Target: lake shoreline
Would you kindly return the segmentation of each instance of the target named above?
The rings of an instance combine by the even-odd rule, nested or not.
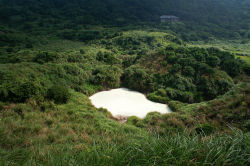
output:
[[[115,118],[119,120],[117,121],[126,121],[127,118],[131,116],[136,116],[140,118],[145,118],[148,113],[153,112],[158,112],[163,114],[172,112],[168,106],[167,104],[163,104],[154,102],[147,99],[145,94],[138,92],[125,88],[119,88],[117,89],[113,89],[106,91],[102,91],[95,94],[89,97],[89,100],[90,98],[92,104],[97,108],[104,108],[108,110],[112,115]]]

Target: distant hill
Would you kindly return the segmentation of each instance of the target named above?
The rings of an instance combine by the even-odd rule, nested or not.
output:
[[[35,27],[73,28],[84,25],[107,25],[118,26],[131,25],[152,24],[159,23],[159,19],[160,15],[169,14],[179,16],[184,23],[186,24],[188,29],[192,30],[200,29],[204,32],[208,32],[217,35],[227,32],[223,37],[234,37],[240,34],[229,34],[235,32],[242,33],[241,36],[249,37],[250,17],[250,2],[247,0],[187,0],[133,0],[39,0],[0,0],[0,23],[15,27],[21,27],[24,29],[31,29]]]

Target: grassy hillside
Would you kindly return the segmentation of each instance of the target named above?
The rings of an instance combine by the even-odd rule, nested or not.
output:
[[[166,0],[156,1],[150,0],[138,1],[122,0],[118,1],[82,0],[67,1],[63,0],[43,0],[39,1],[29,0],[0,0],[0,161],[0,165],[136,165],[249,165],[250,96],[249,29],[249,2],[245,0],[200,1]],[[124,123],[113,117],[108,110],[94,108],[88,97],[96,92],[119,87],[125,87],[144,93],[151,101],[168,104],[174,113],[168,114],[150,113],[143,119],[132,116]],[[173,14],[181,17],[181,22],[160,24],[158,19],[161,14]]]
[[[149,165],[157,164],[184,165],[222,164],[233,165],[240,162],[246,166],[249,162],[247,158],[249,150],[247,145],[249,126],[249,78],[243,70],[244,62],[236,59],[232,53],[223,51],[213,48],[187,48],[185,43],[173,35],[165,32],[155,32],[132,30],[123,31],[116,35],[86,42],[63,40],[52,35],[48,37],[38,36],[34,37],[24,33],[20,34],[13,30],[3,35],[9,40],[3,41],[0,70],[1,74],[0,96],[1,148],[1,156],[0,161],[2,165],[30,165],[34,164],[49,165]],[[164,115],[156,113],[149,113],[145,119],[130,117],[125,125],[115,120],[107,110],[94,108],[87,97],[99,90],[123,86],[144,92],[152,100],[168,104],[175,113]],[[27,37],[34,41],[31,48],[26,46]],[[203,80],[206,79],[207,85]]]
[[[0,161],[1,165],[102,165],[151,165],[155,164],[184,165],[223,164],[232,165],[240,163],[244,166],[249,162],[247,158],[249,148],[247,145],[249,139],[248,135],[236,130],[231,131],[233,134],[216,135],[208,137],[202,137],[199,135],[186,132],[182,133],[166,133],[160,136],[155,133],[149,133],[145,130],[125,124],[121,124],[109,118],[111,116],[104,110],[100,109],[96,109],[90,104],[89,99],[85,95],[71,91],[72,96],[69,102],[64,105],[60,105],[48,104],[45,110],[40,110],[34,101],[31,100],[25,104],[13,104],[3,109],[0,114],[1,118],[0,139],[1,154]]]

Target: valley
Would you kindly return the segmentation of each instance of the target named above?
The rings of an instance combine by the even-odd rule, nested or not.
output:
[[[249,165],[250,97],[250,26],[249,19],[250,3],[246,0],[239,2],[235,0],[209,1],[202,3],[197,0],[188,1],[178,0],[163,0],[159,1],[147,0],[142,4],[139,0],[101,1],[77,0],[73,1],[61,0],[46,1],[22,0],[0,0],[0,139],[0,165],[46,165],[50,166],[89,165]],[[180,17],[180,21],[160,23],[160,16],[166,13],[171,13]]]

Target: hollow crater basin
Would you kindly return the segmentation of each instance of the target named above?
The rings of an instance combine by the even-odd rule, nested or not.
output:
[[[144,94],[124,88],[120,88],[118,89],[114,89],[109,91],[105,91],[99,92],[90,97],[90,99],[93,105],[97,108],[104,108],[111,112],[111,114],[115,117],[125,117],[136,116],[140,118],[145,118],[148,113],[151,112],[158,112],[163,114],[167,113],[171,113],[171,111],[169,107],[165,104],[161,104],[159,103],[153,102],[147,99]]]

